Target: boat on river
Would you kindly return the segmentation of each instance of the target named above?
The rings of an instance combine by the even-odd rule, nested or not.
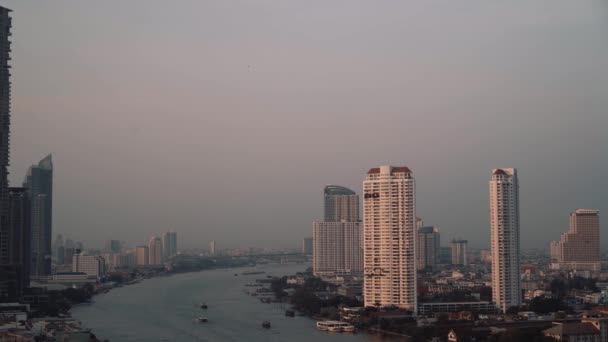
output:
[[[266,321],[262,322],[262,327],[266,329],[272,328],[271,327],[271,323],[269,321]]]
[[[352,325],[348,323],[339,321],[320,321],[316,323],[316,325],[317,329],[322,331],[335,332],[354,332],[356,328]]]

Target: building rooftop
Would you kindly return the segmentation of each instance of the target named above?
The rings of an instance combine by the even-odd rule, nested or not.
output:
[[[599,330],[591,323],[562,323],[554,326],[554,327],[544,330],[543,333],[547,334],[564,336],[563,335],[571,336],[574,335],[580,335],[599,334]]]
[[[327,185],[324,189],[324,194],[327,195],[356,195],[356,193],[352,190],[342,186],[336,185]]]

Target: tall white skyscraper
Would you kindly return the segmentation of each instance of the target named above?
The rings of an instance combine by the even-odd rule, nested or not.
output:
[[[359,218],[359,196],[353,191],[345,187],[334,185],[327,185],[324,190],[324,212],[325,222],[313,222],[313,273],[318,276],[330,276],[339,273],[363,273],[363,258],[362,227]]]
[[[404,167],[381,166],[369,170],[363,183],[364,201],[364,302],[365,306],[396,306],[416,312],[417,304],[416,288],[417,284],[416,253],[415,181],[410,168]]]
[[[209,254],[211,255],[215,255],[217,251],[216,250],[216,244],[215,240],[213,240],[209,242]]]
[[[521,305],[520,274],[520,250],[519,188],[517,172],[513,167],[504,169],[493,169],[490,184],[490,213],[491,235],[492,269],[492,297],[495,304],[505,313],[509,307]]]

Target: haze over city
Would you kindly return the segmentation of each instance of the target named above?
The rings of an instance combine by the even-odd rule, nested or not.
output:
[[[608,8],[604,1],[427,2],[297,1],[216,2],[178,1],[31,2],[6,0],[1,4],[14,10],[12,57],[11,185],[20,186],[28,166],[52,152],[54,163],[54,234],[63,233],[94,247],[113,237],[135,244],[148,235],[170,229],[179,232],[181,248],[196,247],[215,239],[225,246],[293,247],[311,233],[311,222],[322,217],[322,190],[327,183],[346,186],[359,193],[367,169],[381,165],[408,165],[416,177],[416,212],[426,223],[440,227],[443,243],[456,236],[468,239],[472,246],[489,246],[488,190],[491,168],[516,167],[519,171],[522,248],[545,247],[568,228],[568,212],[580,207],[608,211],[607,179],[608,113]]]

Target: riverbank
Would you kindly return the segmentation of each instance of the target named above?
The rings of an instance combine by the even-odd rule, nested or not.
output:
[[[97,335],[112,341],[157,341],[162,340],[197,341],[242,341],[245,336],[249,342],[266,341],[345,341],[354,342],[379,340],[364,334],[350,335],[333,335],[315,330],[314,322],[305,316],[285,317],[285,305],[279,304],[268,305],[260,303],[258,298],[249,296],[242,292],[246,284],[260,277],[255,275],[243,276],[242,272],[251,270],[251,267],[238,268],[179,274],[169,277],[152,278],[135,286],[126,286],[95,297],[95,304],[75,308],[72,312],[73,317],[83,322],[83,326],[92,329]],[[277,277],[304,271],[310,264],[269,264],[256,267],[268,275]],[[203,314],[199,306],[202,301],[209,305],[204,314],[209,320],[208,324],[193,323],[193,318]],[[261,327],[262,321],[268,321],[272,323],[270,330]]]

